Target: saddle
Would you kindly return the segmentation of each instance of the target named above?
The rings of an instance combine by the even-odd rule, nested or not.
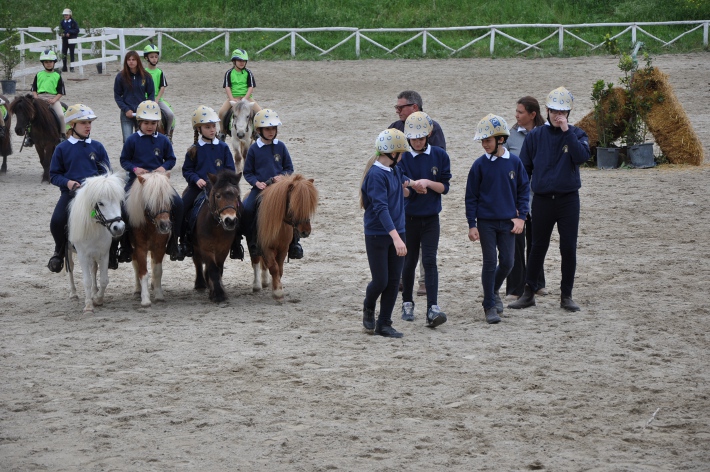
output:
[[[187,221],[188,223],[188,232],[193,233],[196,227],[197,219],[201,208],[203,204],[207,201],[207,197],[206,192],[202,191],[195,200],[194,204],[191,210]]]
[[[58,116],[54,109],[51,107],[49,108],[55,118],[55,121],[57,125],[59,131],[60,137],[64,135],[66,130],[63,128],[65,128],[64,121],[64,116]],[[60,102],[63,110],[67,110],[67,106],[62,102]]]

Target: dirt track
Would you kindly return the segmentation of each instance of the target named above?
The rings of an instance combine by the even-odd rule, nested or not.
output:
[[[82,301],[69,300],[67,278],[45,268],[53,247],[48,222],[59,193],[56,187],[40,184],[41,169],[34,150],[17,153],[21,141],[16,137],[7,175],[0,176],[0,333],[0,469],[5,470],[650,470],[706,470],[710,462],[708,417],[710,312],[707,305],[710,166],[607,171],[583,169],[582,211],[575,296],[583,311],[572,316],[559,309],[559,255],[554,241],[545,266],[551,294],[521,313],[507,311],[500,325],[486,326],[481,309],[480,247],[468,241],[463,199],[467,169],[482,150],[472,140],[475,122],[490,111],[501,114],[512,122],[516,99],[529,93],[541,100],[554,88],[564,84],[577,96],[572,122],[589,112],[592,82],[600,78],[616,82],[618,74],[613,57],[538,60],[490,59],[435,61],[249,62],[257,81],[256,97],[262,106],[277,109],[284,124],[278,135],[288,145],[297,170],[315,179],[322,199],[311,237],[304,241],[305,259],[286,265],[284,281],[288,302],[278,306],[267,292],[251,294],[251,269],[246,262],[229,261],[224,275],[230,302],[217,306],[192,289],[194,270],[190,262],[165,262],[163,281],[167,301],[144,310],[133,296],[133,274],[129,264],[112,273],[105,304],[90,318],[81,315]],[[394,120],[395,94],[409,88],[422,92],[426,111],[444,127],[455,177],[444,203],[440,252],[440,303],[451,319],[435,331],[425,328],[420,305],[415,323],[394,322],[406,335],[401,341],[368,336],[361,331],[361,303],[369,276],[357,199],[358,182],[377,133]],[[219,107],[224,97],[219,85],[228,64],[163,64],[170,86],[166,95],[179,117],[174,143],[180,166],[192,138],[188,119],[198,103]],[[658,57],[654,63],[667,72],[710,157],[709,62],[707,53]],[[111,74],[67,83],[66,103],[86,102],[99,116],[91,135],[105,145],[116,169],[121,147],[118,111],[111,94],[115,66]],[[186,185],[178,171],[171,178],[178,191]]]

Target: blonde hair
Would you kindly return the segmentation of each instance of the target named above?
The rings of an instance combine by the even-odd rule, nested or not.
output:
[[[365,209],[363,197],[362,188],[365,179],[375,161],[379,158],[380,154],[376,153],[373,157],[370,158],[366,164],[362,178],[360,183],[359,194],[359,202],[361,209]]]

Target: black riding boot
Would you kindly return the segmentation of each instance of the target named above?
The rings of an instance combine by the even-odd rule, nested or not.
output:
[[[295,230],[294,231],[293,238],[288,250],[288,257],[291,259],[303,259],[303,251],[302,247],[299,243],[300,238],[297,234]]]
[[[119,265],[118,260],[118,256],[117,256],[119,240],[113,239],[111,244],[109,252],[109,259],[108,268],[112,270],[117,270]]]
[[[184,251],[185,257],[192,257],[194,254],[193,245],[190,233],[186,232],[181,238],[181,245]]]
[[[232,244],[230,251],[230,258],[235,259],[244,260],[244,250],[242,244],[242,234],[237,233]]]
[[[34,142],[31,137],[29,133],[27,133],[24,138],[23,145],[23,147],[32,147],[34,144]]]
[[[181,244],[178,243],[178,236],[172,233],[168,241],[167,246],[167,251],[166,251],[169,255],[171,261],[180,261],[184,260],[185,254]]]
[[[65,248],[60,248],[59,250],[54,252],[48,263],[47,267],[51,272],[58,273],[62,271],[64,262],[65,252]]]
[[[129,230],[127,227],[125,231],[122,235],[118,244],[121,246],[116,251],[117,257],[117,261],[121,263],[127,263],[132,261],[132,246],[130,240],[129,234]]]

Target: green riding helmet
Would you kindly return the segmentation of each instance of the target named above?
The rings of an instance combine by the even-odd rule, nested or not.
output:
[[[238,49],[233,50],[231,59],[232,61],[237,60],[248,61],[249,59],[248,55],[246,51],[238,48]]]
[[[160,51],[157,46],[156,46],[152,44],[147,44],[143,50],[144,59],[145,58],[147,58],[149,53],[155,53],[160,54]]]
[[[48,61],[52,61],[56,63],[58,60],[57,54],[52,50],[51,49],[47,49],[42,52],[39,59],[41,62]]]

